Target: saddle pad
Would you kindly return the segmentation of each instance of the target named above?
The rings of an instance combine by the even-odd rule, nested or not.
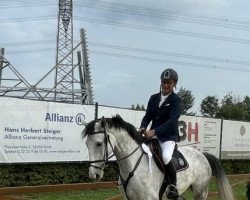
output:
[[[162,155],[162,150],[160,145],[158,139],[150,139],[145,142],[149,147],[153,155],[153,157],[157,165],[162,172],[164,172],[164,169]],[[177,146],[176,147],[173,154],[173,159],[172,159],[176,168],[177,172],[187,169],[189,166],[187,161],[182,154],[178,151]]]
[[[177,150],[175,150],[173,154],[173,158],[172,159],[176,168],[177,173],[178,172],[186,169],[190,166],[189,165],[187,161],[183,155]]]

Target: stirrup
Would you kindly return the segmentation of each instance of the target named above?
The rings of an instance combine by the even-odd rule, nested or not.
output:
[[[167,193],[167,198],[170,199],[178,199],[179,195],[178,191],[175,185],[171,184],[169,187],[169,189]]]

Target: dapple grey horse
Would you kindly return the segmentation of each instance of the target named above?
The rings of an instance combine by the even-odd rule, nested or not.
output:
[[[104,169],[111,155],[114,154],[119,167],[119,175],[120,177],[118,181],[120,190],[123,195],[124,199],[135,200],[155,200],[160,199],[159,192],[163,181],[164,175],[153,160],[152,163],[152,173],[149,172],[149,158],[142,149],[142,145],[144,138],[137,131],[134,126],[126,122],[120,117],[120,116],[116,116],[111,118],[105,118],[94,120],[87,124],[85,129],[82,134],[83,138],[87,137],[86,143],[89,153],[89,157],[91,164],[89,168],[89,177],[97,182],[103,177]],[[177,187],[180,194],[184,193],[190,187],[195,200],[203,200],[207,199],[209,181],[213,174],[216,178],[219,195],[221,200],[234,200],[232,189],[219,160],[214,156],[208,153],[204,154],[194,148],[186,146],[187,147],[178,147],[178,150],[184,155],[190,166],[186,169],[177,173]],[[166,195],[164,192],[162,199],[167,199]]]

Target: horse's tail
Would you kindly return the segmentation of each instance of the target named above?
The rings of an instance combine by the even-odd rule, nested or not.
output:
[[[220,161],[214,156],[208,153],[203,153],[204,155],[207,159],[211,167],[213,176],[215,176],[218,189],[219,193],[220,199],[227,200],[234,200],[233,192],[231,186],[224,170]]]

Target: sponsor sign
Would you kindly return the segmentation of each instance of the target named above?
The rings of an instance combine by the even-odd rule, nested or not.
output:
[[[145,114],[145,111],[141,111],[133,110],[118,108],[103,106],[99,106],[98,109],[98,115],[100,119],[103,116],[108,117],[112,117],[118,114],[119,115],[121,116],[123,120],[130,123],[135,126],[136,129],[139,130],[141,122],[142,119]]]
[[[84,124],[93,120],[95,116],[95,105],[80,105],[26,100],[11,98],[0,98],[0,163],[59,162],[77,162],[89,160],[87,148],[81,134],[85,127]],[[206,118],[182,115],[179,120],[180,141],[179,146],[191,146],[202,152],[207,152],[223,159],[250,159],[250,122],[240,122],[224,120],[221,133],[221,119]],[[98,117],[111,117],[118,114],[126,121],[132,124],[138,129],[145,112],[126,109],[103,106],[98,106]],[[220,143],[221,145],[221,153],[220,150]]]
[[[250,159],[250,123],[248,122],[242,122],[226,120],[223,120],[222,139],[221,158],[224,159]]]
[[[182,115],[179,119],[179,123],[180,141],[179,146],[191,146],[197,149],[202,152],[207,152],[214,155],[219,159],[220,145],[221,119],[206,118],[191,116],[184,116]]]
[[[86,146],[81,137],[81,133],[84,128],[84,123],[94,119],[94,106],[65,104],[57,103],[24,100],[16,99],[0,98],[0,163],[7,163],[32,162],[48,162],[79,161],[88,160],[88,154]]]
[[[184,115],[179,118],[179,122],[180,142],[177,146],[191,146],[203,152],[207,152],[214,155],[219,159],[220,151],[220,142],[221,124],[221,120],[219,119],[207,118],[191,116],[184,116]],[[138,130],[142,119],[145,114],[145,111],[137,111],[125,109],[105,107],[106,106],[99,106],[98,111],[99,117],[104,116],[113,116],[119,114],[125,121],[129,122],[134,125]],[[151,125],[150,123],[148,129]]]

